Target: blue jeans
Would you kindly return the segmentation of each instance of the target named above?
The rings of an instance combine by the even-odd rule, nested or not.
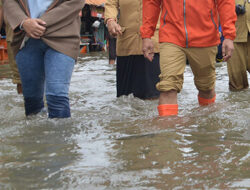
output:
[[[68,95],[70,82],[75,62],[74,59],[66,55],[56,51],[47,45],[41,40],[34,39],[30,38],[25,44],[25,46],[17,53],[16,60],[21,78],[24,99],[25,111],[26,115],[36,114],[40,112],[44,107],[44,101],[43,99],[45,90],[46,99],[48,108],[49,118],[66,118],[71,116],[70,111],[69,100]]]

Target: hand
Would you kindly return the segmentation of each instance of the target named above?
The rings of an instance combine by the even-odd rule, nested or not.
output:
[[[222,52],[223,60],[226,61],[230,59],[232,55],[234,48],[233,41],[229,39],[224,39],[223,43],[222,44]]]
[[[36,39],[40,39],[40,38],[44,33],[46,29],[46,22],[42,21],[44,20],[38,19],[33,19],[29,18],[25,20],[24,21],[22,26],[25,31],[29,37]]]
[[[144,38],[142,41],[142,50],[145,58],[146,58],[150,61],[152,61],[154,56],[154,45],[153,41],[149,38]]]
[[[116,37],[118,34],[121,35],[122,35],[122,30],[120,25],[116,23],[118,22],[114,21],[116,20],[110,19],[107,21],[107,24],[108,30],[110,34],[112,37]]]
[[[79,17],[82,17],[82,9],[79,13]]]

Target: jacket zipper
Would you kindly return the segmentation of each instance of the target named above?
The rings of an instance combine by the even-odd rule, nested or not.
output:
[[[186,0],[184,0],[184,24],[186,39],[186,48],[188,48],[188,34],[186,24]]]
[[[166,24],[166,22],[167,10],[166,11],[163,18],[163,26],[162,26],[163,28]]]
[[[211,13],[211,18],[214,25],[217,31],[218,28],[214,20],[212,10],[210,11]]]

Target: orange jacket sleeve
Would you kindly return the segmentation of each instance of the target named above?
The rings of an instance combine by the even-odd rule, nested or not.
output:
[[[224,38],[234,40],[236,36],[235,21],[236,23],[237,17],[235,11],[235,0],[217,0],[217,7],[219,14],[220,22],[222,29]]]
[[[157,24],[160,12],[162,0],[143,0],[143,20],[142,25],[140,29],[142,39],[143,38],[151,38],[154,34],[155,29]]]

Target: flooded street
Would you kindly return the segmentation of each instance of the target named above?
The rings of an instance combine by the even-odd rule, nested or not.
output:
[[[157,117],[157,100],[151,101],[143,101],[132,96],[116,98],[115,65],[109,65],[107,55],[96,53],[80,57],[74,71],[70,88],[70,99],[72,115],[71,119],[53,120],[47,119],[46,115],[39,115],[25,119],[22,96],[16,94],[16,90],[10,79],[0,79],[0,189],[14,189],[21,190],[32,189],[121,190],[212,189],[250,189],[250,89],[242,92],[229,92],[228,87],[227,67],[225,63],[217,63],[217,82],[216,87],[217,97],[216,104],[206,107],[199,107],[197,97],[197,91],[193,83],[193,76],[189,67],[186,68],[183,90],[178,96],[179,108],[180,108],[178,117],[162,118]]]

